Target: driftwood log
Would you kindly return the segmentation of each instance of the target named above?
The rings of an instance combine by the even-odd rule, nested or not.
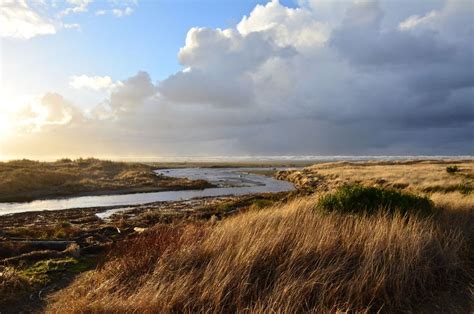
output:
[[[20,245],[24,247],[28,247],[31,251],[49,250],[58,251],[62,251],[72,244],[77,243],[74,241],[63,241],[43,240],[10,240],[9,243],[12,244]]]
[[[80,246],[76,243],[72,241],[13,241],[13,243],[21,244],[27,246],[32,252],[22,254],[12,257],[7,258],[0,260],[0,265],[17,265],[23,261],[32,262],[44,259],[59,258],[67,256],[76,257],[80,257]]]
[[[49,250],[43,250],[41,251],[36,251],[19,255],[14,257],[7,258],[2,260],[0,260],[0,265],[17,265],[24,261],[32,262],[44,259],[59,258],[70,255],[66,252],[53,251]]]

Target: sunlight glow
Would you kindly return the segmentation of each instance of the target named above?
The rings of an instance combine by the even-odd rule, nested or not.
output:
[[[11,133],[13,126],[7,114],[3,113],[0,112],[0,140],[2,140],[6,138]]]

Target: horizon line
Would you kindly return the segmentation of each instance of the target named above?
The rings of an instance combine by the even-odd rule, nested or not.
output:
[[[64,159],[81,159],[93,158],[105,160],[120,161],[177,162],[221,162],[244,161],[252,162],[279,161],[326,161],[349,160],[382,160],[386,159],[393,160],[404,160],[415,159],[419,160],[426,159],[454,159],[458,160],[465,159],[474,159],[474,155],[209,155],[205,156],[199,155],[175,155],[153,156],[121,156],[99,155],[97,156],[85,155],[72,156],[34,156],[29,157],[21,156],[0,156],[0,161],[5,162],[18,160],[53,161]]]

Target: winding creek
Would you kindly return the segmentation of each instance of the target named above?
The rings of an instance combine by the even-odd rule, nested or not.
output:
[[[78,208],[122,206],[127,206],[151,203],[161,201],[172,201],[189,200],[194,198],[205,197],[235,195],[235,196],[255,193],[272,192],[280,192],[294,190],[293,184],[289,182],[277,180],[271,177],[246,172],[257,169],[260,170],[267,170],[270,168],[179,168],[177,169],[170,169],[156,170],[156,174],[161,174],[173,177],[185,177],[191,179],[205,179],[218,187],[199,190],[167,191],[129,194],[73,197],[67,198],[38,200],[26,203],[0,203],[0,215],[10,214],[24,212],[48,210],[60,210]]]

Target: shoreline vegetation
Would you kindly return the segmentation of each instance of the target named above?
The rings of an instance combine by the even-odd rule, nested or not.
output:
[[[289,192],[206,198],[131,206],[129,211],[116,213],[104,221],[94,215],[103,209],[95,208],[23,213],[0,216],[0,307],[6,312],[30,311],[51,313],[160,312],[310,312],[326,313],[341,312],[414,312],[469,313],[473,310],[474,250],[474,160],[469,160],[423,161],[381,161],[320,163],[303,168],[278,171],[254,169],[256,173],[294,182],[298,190]],[[145,165],[156,169],[158,165]]]
[[[138,163],[115,162],[91,158],[85,159],[61,159],[54,162],[42,162],[27,160],[20,160],[5,162],[0,162],[0,202],[26,202],[41,199],[77,196],[84,196],[152,192],[176,190],[201,189],[213,187],[210,183],[203,180],[191,180],[183,178],[174,178],[161,175],[157,175],[152,171],[156,169],[154,166]]]

